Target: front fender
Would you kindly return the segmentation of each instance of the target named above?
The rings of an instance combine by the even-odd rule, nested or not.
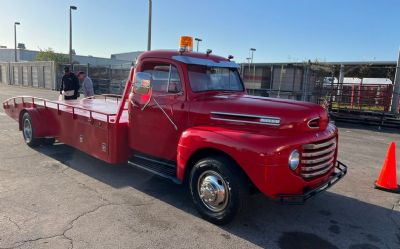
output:
[[[257,149],[249,141],[254,141],[254,136],[259,136],[259,135],[241,131],[233,130],[217,127],[206,127],[192,127],[182,133],[178,146],[177,165],[177,176],[179,180],[183,181],[185,176],[185,170],[192,155],[198,151],[204,149],[215,149],[224,152],[234,159],[248,177],[257,185],[257,183],[261,184],[264,180],[263,174],[259,174],[258,168],[264,167],[261,162],[260,153],[257,153]]]
[[[266,195],[273,197],[279,194],[296,194],[301,193],[306,188],[314,188],[328,179],[330,175],[326,175],[312,180],[306,180],[288,167],[288,158],[293,149],[300,149],[303,144],[307,144],[317,140],[315,132],[304,133],[300,133],[295,136],[289,136],[286,134],[260,134],[244,131],[233,130],[219,127],[194,127],[183,132],[178,145],[177,168],[177,176],[182,182],[185,176],[185,170],[192,155],[202,149],[206,149],[210,148],[219,150],[227,154],[236,161],[239,166],[257,188]],[[337,128],[331,125],[323,132],[318,132],[318,140],[320,141],[337,136]]]

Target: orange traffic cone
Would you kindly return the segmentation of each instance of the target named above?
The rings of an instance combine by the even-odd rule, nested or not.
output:
[[[400,191],[399,187],[397,183],[396,166],[396,153],[395,155],[396,146],[394,142],[392,142],[389,147],[382,169],[378,178],[376,182],[375,183],[375,187],[379,189],[388,191],[393,192],[400,192]]]

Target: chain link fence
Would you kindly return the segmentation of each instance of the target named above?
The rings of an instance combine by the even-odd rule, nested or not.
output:
[[[304,63],[269,63],[241,64],[241,74],[249,94],[270,97],[307,101],[319,104],[332,111],[380,112],[385,113],[390,111],[393,93],[393,85],[396,68],[396,64],[390,62],[352,63],[345,64],[312,62],[308,61]],[[0,83],[4,84],[25,86],[58,90],[60,86],[63,73],[63,68],[67,65],[50,62],[5,62],[0,64]],[[73,73],[84,71],[93,81],[95,94],[122,94],[129,74],[131,63],[117,65],[103,66],[97,66],[89,64],[73,64]]]
[[[76,74],[81,71],[85,72],[92,80],[93,82],[95,94],[122,94],[128,77],[131,66],[131,63],[114,65],[104,66],[96,66],[88,64],[74,64],[72,70]],[[63,74],[63,68],[70,65],[64,64],[58,64],[56,68],[57,74],[57,90],[60,87]]]
[[[365,112],[389,112],[393,94],[393,84],[395,75],[396,67],[395,63],[390,62],[370,63],[345,63],[347,64],[312,62],[302,63],[268,63],[242,64],[240,70],[247,89],[249,94],[263,96],[306,101],[316,103],[321,105],[332,111],[351,110]]]

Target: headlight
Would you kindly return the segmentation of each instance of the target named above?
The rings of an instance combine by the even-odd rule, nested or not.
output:
[[[290,155],[289,158],[288,162],[289,166],[289,167],[291,170],[295,170],[298,166],[300,161],[300,155],[298,151],[299,150],[293,150]]]

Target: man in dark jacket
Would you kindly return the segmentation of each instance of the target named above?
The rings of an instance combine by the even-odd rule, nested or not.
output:
[[[79,90],[79,81],[75,74],[71,72],[70,71],[69,67],[66,66],[64,69],[64,76],[63,74],[60,90],[60,94],[62,94],[63,95],[65,100],[77,99],[78,98]]]

